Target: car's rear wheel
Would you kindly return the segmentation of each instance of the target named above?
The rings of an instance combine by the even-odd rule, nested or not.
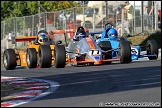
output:
[[[155,55],[157,56],[151,56],[147,57],[150,59],[148,60],[154,60],[158,58],[158,46],[155,40],[149,40],[148,39],[147,43],[146,47],[147,45],[146,49],[147,55],[157,54]]]
[[[52,55],[51,51],[52,53],[50,45],[40,45],[38,51],[38,63],[41,68],[50,68],[51,67],[52,59]]]
[[[17,62],[16,55],[14,49],[5,49],[4,53],[3,54],[3,60],[4,66],[6,70],[11,70],[15,69],[16,65],[17,67]]]
[[[29,68],[36,68],[37,66],[37,53],[35,48],[29,48],[28,47],[26,56],[27,66]]]
[[[132,61],[131,58],[131,50],[130,43],[127,41],[121,40],[119,44],[120,58],[121,56],[120,60],[122,64],[125,63],[130,63]]]
[[[55,45],[54,52],[54,64],[56,68],[64,68],[66,64],[66,51],[64,45]]]

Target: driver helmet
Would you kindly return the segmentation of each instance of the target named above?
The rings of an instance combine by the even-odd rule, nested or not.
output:
[[[40,35],[38,37],[38,42],[41,44],[43,44],[43,40],[45,39],[46,34],[44,33],[40,33]]]
[[[87,33],[83,30],[81,30],[77,32],[76,37],[77,40],[82,40],[80,39],[84,38],[88,37]]]
[[[118,36],[118,34],[116,30],[117,29],[112,28],[108,31],[108,37],[115,38],[119,37]]]

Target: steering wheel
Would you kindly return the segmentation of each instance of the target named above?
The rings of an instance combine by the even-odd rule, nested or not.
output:
[[[113,24],[109,23],[106,23],[105,25],[105,29],[109,27],[109,28],[113,28]]]

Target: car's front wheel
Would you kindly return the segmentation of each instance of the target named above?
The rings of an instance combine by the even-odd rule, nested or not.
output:
[[[130,63],[132,61],[131,58],[131,47],[129,42],[127,41],[121,40],[119,44],[119,49],[121,58],[120,59],[120,60],[122,64],[125,63]]]
[[[14,49],[6,49],[3,54],[3,60],[4,66],[6,70],[11,70],[15,69],[16,65],[17,67],[17,62],[16,55]]]

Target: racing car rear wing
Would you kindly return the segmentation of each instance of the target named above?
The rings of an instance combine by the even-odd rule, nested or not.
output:
[[[90,32],[88,33],[92,35],[96,34],[100,34],[104,31],[99,31],[101,32]]]
[[[17,37],[12,37],[12,44],[15,44],[17,42],[28,42],[26,41],[30,42],[36,39],[36,36],[15,36]]]

